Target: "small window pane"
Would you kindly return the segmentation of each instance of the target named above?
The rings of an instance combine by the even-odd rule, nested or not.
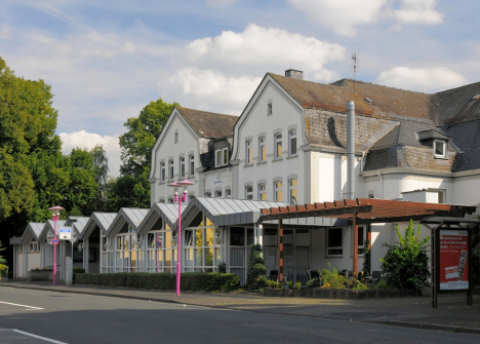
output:
[[[358,227],[358,246],[363,246],[364,244],[364,227]]]
[[[231,240],[230,245],[235,246],[245,246],[245,229],[242,227],[231,227],[230,232],[230,238]]]
[[[435,154],[437,155],[441,155],[441,156],[445,155],[444,144],[444,142],[435,141]]]
[[[328,246],[331,247],[342,247],[342,229],[340,228],[336,228],[334,229],[328,229]]]

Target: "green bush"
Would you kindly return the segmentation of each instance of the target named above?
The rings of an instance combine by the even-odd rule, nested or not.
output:
[[[279,281],[281,282],[276,282],[276,288],[284,289],[283,288],[283,282]]]
[[[386,281],[382,280],[384,281],[380,281],[375,287],[377,289],[389,289],[389,287]]]
[[[312,279],[308,281],[307,282],[306,284],[308,289],[313,289],[314,284],[315,280],[316,279]]]
[[[222,262],[218,264],[218,269],[216,270],[220,273],[226,273],[226,263],[224,262]]]
[[[338,270],[335,268],[331,269],[323,269],[321,273],[323,284],[321,288],[328,289],[344,289],[346,284],[347,284],[347,278],[344,276],[339,274]],[[329,263],[329,267],[331,268],[331,266]]]
[[[370,275],[371,260],[371,256],[370,241],[368,240],[366,240],[365,244],[364,255],[364,259],[361,273],[363,278]]]
[[[83,268],[73,268],[73,273],[76,274],[81,274],[85,273],[85,269]]]
[[[278,283],[272,280],[268,280],[267,282],[267,286],[271,288],[276,288],[277,284]]]
[[[258,290],[266,285],[266,270],[263,257],[262,256],[262,248],[260,244],[255,244],[251,246],[251,249],[247,269],[247,277],[246,286],[247,290],[252,291]]]
[[[287,284],[288,289],[293,289],[293,281],[288,281]]]
[[[296,289],[301,289],[301,287],[302,283],[300,282],[296,282],[295,285]]]
[[[124,287],[161,290],[176,290],[176,274],[168,273],[85,273],[75,275],[75,284],[88,284],[115,287]],[[238,290],[240,283],[240,279],[238,275],[234,274],[206,273],[181,273],[181,290],[186,291],[229,291]]]
[[[405,231],[405,238],[402,237],[397,224],[396,229],[399,240],[396,245],[392,245],[384,244],[383,246],[388,247],[388,251],[384,259],[379,259],[382,263],[381,268],[383,273],[388,273],[387,282],[388,285],[398,289],[414,289],[424,287],[429,285],[429,281],[430,273],[428,265],[427,244],[430,240],[429,236],[420,241],[420,223],[415,236],[413,225],[413,221],[411,220]]]

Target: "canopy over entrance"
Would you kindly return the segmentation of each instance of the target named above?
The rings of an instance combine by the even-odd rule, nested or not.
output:
[[[283,219],[306,217],[332,217],[349,220],[352,224],[353,232],[352,242],[353,272],[358,272],[358,224],[365,224],[409,221],[411,219],[415,221],[421,221],[428,217],[447,217],[462,218],[467,214],[473,214],[476,210],[476,206],[469,206],[403,201],[359,198],[355,200],[347,200],[291,206],[283,206],[261,209],[261,216],[260,221],[274,220],[278,220],[279,246],[279,266],[280,278],[283,278]]]

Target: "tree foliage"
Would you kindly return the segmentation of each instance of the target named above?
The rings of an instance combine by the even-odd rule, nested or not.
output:
[[[266,270],[264,260],[262,254],[262,249],[261,245],[257,244],[252,244],[248,262],[247,271],[247,281],[246,285],[248,290],[251,291],[259,290],[261,288],[265,287],[266,283]]]
[[[411,220],[405,231],[405,238],[402,237],[397,224],[396,229],[399,240],[396,245],[383,244],[388,247],[388,251],[384,259],[378,259],[382,262],[381,267],[383,273],[388,273],[387,282],[391,287],[401,289],[414,289],[423,287],[429,284],[430,273],[428,265],[429,259],[427,253],[427,245],[430,237],[420,239],[421,230],[420,229],[421,225],[419,224],[415,234],[413,220]]]

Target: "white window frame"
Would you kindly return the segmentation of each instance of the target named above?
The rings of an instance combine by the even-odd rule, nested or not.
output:
[[[267,200],[267,188],[265,183],[261,183],[257,185],[258,193],[258,200]],[[261,197],[264,196],[264,198]]]
[[[191,241],[194,245],[190,245],[185,239],[185,260],[184,267],[186,272],[215,272],[219,263],[223,261],[222,256],[222,250],[224,247],[222,232],[221,228],[215,228],[212,222],[205,216],[203,216],[202,221],[199,226],[188,227],[184,230],[185,236],[187,231],[191,231],[192,234]],[[212,250],[213,254],[212,259],[212,265],[206,265],[207,260],[206,259],[208,250]],[[213,242],[209,243],[207,240],[207,234],[209,231],[213,236]],[[201,264],[197,264],[197,253],[200,253],[202,262]],[[202,234],[201,242],[197,242],[197,231]],[[186,258],[190,255],[191,259]]]
[[[293,178],[288,181],[288,195],[289,195],[288,199],[288,203],[291,205],[297,205],[298,203],[298,179],[294,178]],[[296,190],[297,194],[296,199],[296,203],[293,203],[292,200],[293,194],[293,190]],[[295,181],[297,185],[293,185],[293,182]]]
[[[220,149],[215,151],[215,167],[223,166],[222,165],[222,158],[221,153],[222,153]]]
[[[142,270],[143,262],[142,250],[138,247],[138,237],[136,233],[132,232],[122,233],[115,236],[113,244],[115,245],[115,272],[139,272]],[[132,265],[132,255],[135,254],[135,265]],[[129,247],[125,250],[126,246],[125,243],[129,243]],[[105,269],[108,267],[104,265],[101,267]]]
[[[231,189],[226,189],[225,192],[225,198],[231,198],[232,196],[232,194]]]
[[[254,199],[253,190],[253,185],[249,185],[245,186],[245,199],[249,200],[253,200]]]
[[[343,228],[339,227],[336,227],[332,228],[326,228],[326,242],[325,240],[326,248],[326,257],[343,257],[343,252],[344,254],[343,247]],[[331,230],[339,230],[341,234],[342,238],[342,246],[334,246],[330,247],[329,244],[329,235]],[[341,250],[341,254],[330,253],[330,250]]]
[[[165,182],[166,176],[165,162],[163,160],[160,164],[160,180],[161,182]]]
[[[278,159],[282,158],[283,155],[282,150],[283,150],[282,139],[283,138],[282,133],[276,133],[274,136],[274,144],[275,154],[275,158]]]
[[[279,181],[274,181],[274,199],[279,202],[283,201],[283,182],[278,180]],[[278,193],[280,192],[281,193],[281,197],[278,197]]]
[[[435,158],[446,158],[447,146],[447,142],[443,140],[434,140],[433,149]],[[443,154],[437,154],[436,151],[437,144],[442,144],[443,146]]]
[[[159,201],[159,203],[165,203],[165,199],[164,198],[160,198]]]
[[[222,148],[222,152],[223,166],[229,165],[228,164],[229,160],[228,148],[224,148],[223,150]]]
[[[252,164],[253,162],[253,154],[252,140],[247,140],[245,143],[245,149],[246,147],[245,156],[245,164]]]
[[[189,156],[189,166],[190,172],[189,170],[190,176],[194,176],[195,170],[195,165],[194,156],[193,154]]]
[[[31,241],[29,244],[28,252],[39,252],[39,247],[38,242],[34,241]]]
[[[296,156],[298,152],[297,151],[297,133],[296,129],[293,129],[289,131],[289,156]]]
[[[205,197],[212,197],[212,196],[211,192],[205,192]]]
[[[179,162],[179,166],[180,172],[179,170],[180,176],[181,178],[185,178],[186,174],[185,159],[185,157],[180,157]]]
[[[221,190],[217,190],[216,192],[215,190],[214,196],[215,194],[215,198],[221,198],[222,196],[222,192]]]
[[[168,166],[169,170],[168,171],[168,176],[169,180],[174,180],[174,162],[172,158],[171,160],[169,160]]]
[[[266,161],[266,138],[262,136],[262,137],[259,138],[259,148],[258,159],[261,163],[262,162]]]
[[[363,232],[362,234],[363,242],[363,244],[362,245],[357,245],[358,254],[358,256],[359,256],[363,257],[365,250],[365,245],[367,238],[367,227],[365,226],[358,226],[358,229],[359,233],[361,228]],[[360,239],[360,235],[359,234],[357,240],[357,244],[358,244],[358,239]],[[353,231],[352,230],[352,234],[353,236]],[[353,241],[353,237],[352,238],[352,243]]]
[[[168,198],[167,203],[170,204],[174,204],[174,199],[172,198]]]
[[[177,247],[176,243],[172,242],[174,235],[170,227],[163,222],[161,229],[159,230],[151,231],[146,234],[147,238],[146,243],[146,257],[145,257],[147,272],[152,273],[159,273],[163,272],[172,273],[176,272]],[[169,259],[170,265],[167,265],[167,259]],[[161,245],[158,244],[160,240]]]
[[[273,103],[271,102],[269,102],[267,106],[267,116],[269,116],[273,114]]]

